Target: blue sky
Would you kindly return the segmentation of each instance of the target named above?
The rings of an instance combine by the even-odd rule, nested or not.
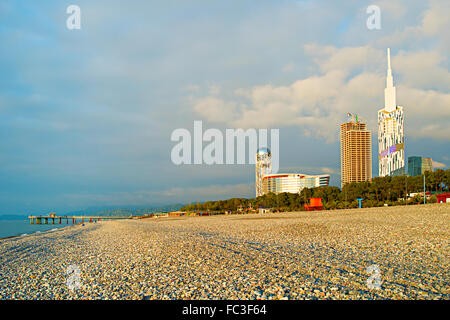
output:
[[[382,106],[387,46],[391,47],[392,61],[398,104],[405,106],[408,155],[431,156],[438,167],[450,166],[450,75],[448,69],[449,40],[447,34],[450,12],[448,1],[134,1],[126,4],[122,1],[15,1],[2,0],[0,8],[0,214],[79,210],[91,206],[143,206],[254,195],[254,168],[250,165],[173,165],[170,159],[172,131],[178,128],[193,129],[193,120],[202,120],[205,128],[280,128],[280,166],[308,173],[331,173],[333,185],[340,185],[338,127],[347,112],[359,113],[373,131],[374,175],[377,175],[376,112]],[[66,9],[71,3],[81,7],[81,30],[68,30]],[[381,30],[368,30],[366,8],[373,3],[381,8]]]

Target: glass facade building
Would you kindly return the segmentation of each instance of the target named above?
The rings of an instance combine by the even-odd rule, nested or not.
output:
[[[424,174],[427,171],[431,171],[433,170],[432,163],[432,158],[428,158],[416,156],[410,156],[412,157],[408,157],[408,175],[411,176],[416,176]]]

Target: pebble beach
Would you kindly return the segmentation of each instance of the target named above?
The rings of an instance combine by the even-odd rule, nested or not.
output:
[[[430,204],[424,205],[310,212],[274,213],[201,217],[167,217],[87,223],[42,233],[0,240],[0,299],[249,299],[450,299],[449,276],[450,204]],[[77,287],[69,289],[74,274],[67,273],[69,266],[79,269]],[[369,286],[377,276],[380,282],[378,287]]]

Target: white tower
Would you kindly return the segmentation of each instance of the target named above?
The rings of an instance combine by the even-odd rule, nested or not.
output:
[[[259,148],[256,154],[255,169],[256,183],[255,181],[256,197],[263,195],[263,179],[265,175],[272,173],[271,156],[271,151],[267,148]]]
[[[395,175],[404,174],[405,160],[405,155],[404,151],[405,147],[404,128],[404,117],[403,106],[396,106],[396,89],[394,85],[391,66],[390,55],[390,50],[388,47],[387,52],[387,57],[388,67],[386,81],[386,87],[384,91],[385,97],[385,104],[384,108],[378,111],[378,141],[379,163],[379,176]]]
[[[393,83],[393,79],[391,66],[390,55],[390,48],[388,48],[387,51],[387,57],[388,65],[386,81],[386,88],[384,89],[385,97],[385,110],[389,112],[395,111],[396,107],[396,89]]]

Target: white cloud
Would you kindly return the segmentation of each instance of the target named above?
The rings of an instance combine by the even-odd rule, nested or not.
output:
[[[305,53],[314,58],[314,61],[324,73],[335,70],[341,70],[347,73],[351,72],[356,68],[373,69],[375,65],[374,63],[383,59],[383,53],[368,46],[348,47],[339,48],[332,46],[321,46],[314,43],[304,45]]]
[[[422,23],[422,30],[425,35],[434,35],[439,34],[444,35],[444,32],[448,37],[448,32],[450,24],[450,2],[443,0],[435,0],[430,2],[430,8],[425,12],[424,17]]]
[[[401,75],[401,83],[398,79],[396,82],[404,85],[422,89],[433,89],[448,92],[450,87],[450,74],[447,68],[443,67],[442,63],[446,61],[446,57],[436,51],[426,51],[422,50],[415,52],[410,52],[400,51],[392,60],[392,65],[395,72]]]
[[[433,168],[447,168],[447,165],[443,163],[441,163],[437,161],[433,160],[432,162]]]
[[[386,13],[387,13],[396,19],[402,19],[405,15],[407,11],[407,5],[404,4],[399,1],[392,1],[386,0],[388,1],[377,1],[375,4],[381,8],[381,11],[384,17],[385,12]]]
[[[249,88],[239,88],[225,98],[221,96],[208,96],[194,101],[194,110],[201,116],[209,121],[226,124],[232,127],[254,128],[298,126],[305,136],[312,135],[330,142],[337,141],[338,126],[345,118],[347,112],[356,113],[367,122],[370,129],[376,130],[376,113],[383,105],[384,100],[385,70],[386,63],[385,50],[379,50],[367,46],[338,48],[331,46],[320,46],[316,44],[307,44],[305,48],[305,53],[312,55],[320,73],[284,86],[260,85]],[[444,56],[435,51],[421,51],[415,52],[400,51],[397,55],[392,54],[395,81],[397,86],[397,103],[405,107],[405,112],[408,120],[406,128],[408,136],[450,140],[450,94],[438,90],[447,90],[450,84],[450,73],[440,65],[446,61]]]
[[[332,168],[323,167],[322,169],[322,173],[329,174],[336,174],[337,172],[338,171]]]
[[[226,102],[220,99],[213,96],[207,96],[196,101],[194,108],[195,111],[209,121],[214,122],[228,122],[233,120],[236,113],[236,102]]]
[[[290,72],[294,70],[295,66],[295,64],[291,62],[289,63],[284,66],[282,71],[285,72]]]
[[[225,197],[239,197],[252,196],[254,191],[254,183],[250,183],[246,184],[212,185],[200,187],[173,188],[166,190],[162,192],[153,192],[152,194],[170,197],[172,197],[175,199],[185,198],[202,200],[207,199],[222,199]]]
[[[444,52],[448,52],[450,49],[450,42],[448,39],[448,31],[450,27],[450,2],[446,0],[431,0],[428,7],[423,13],[419,24],[413,26],[409,25],[400,30],[395,31],[389,35],[381,38],[376,41],[377,45],[394,47],[409,46],[420,47],[419,42],[429,39],[436,38],[440,43],[440,49]],[[401,10],[408,6],[406,3]],[[392,14],[395,10],[388,10]],[[388,8],[392,9],[390,5],[384,8]],[[409,20],[404,23],[408,24]],[[400,4],[399,7],[403,7]]]
[[[184,88],[184,89],[188,91],[192,91],[194,92],[200,90],[201,87],[198,85],[189,85]]]
[[[317,60],[317,64],[322,66],[322,74],[299,80],[287,86],[261,85],[249,89],[241,88],[236,90],[231,101],[227,101],[222,98],[209,96],[194,101],[194,110],[203,117],[212,122],[225,123],[233,127],[250,128],[292,126],[298,126],[304,134],[312,134],[328,141],[334,141],[339,123],[348,111],[355,112],[372,108],[370,112],[375,113],[377,104],[373,102],[382,92],[383,80],[381,76],[373,73],[361,73],[351,77],[350,72],[356,67],[361,66],[371,57],[381,56],[376,50],[364,47],[337,49],[333,47],[321,47],[313,44],[305,47],[306,52],[318,52],[321,59]],[[362,115],[368,119],[371,113]]]
[[[392,48],[406,46],[417,41],[418,40],[424,37],[423,33],[421,28],[417,26],[408,26],[403,29],[394,31],[392,34],[381,38],[375,41],[375,44],[380,47],[390,47]]]
[[[300,167],[286,167],[280,168],[278,172],[281,173],[295,173],[293,172],[308,174],[337,174],[339,173],[339,169],[335,168],[325,167],[319,167],[304,166]]]
[[[143,190],[131,192],[116,192],[100,194],[66,194],[61,197],[77,203],[103,203],[114,206],[131,205],[140,205],[144,206],[154,203],[171,202],[203,201],[215,199],[223,199],[233,197],[250,197],[254,196],[254,183],[246,184],[211,185],[198,187],[175,187],[160,191],[148,190]]]
[[[397,90],[398,99],[405,108],[405,112],[407,121],[406,128],[406,135],[414,137],[433,138],[443,140],[450,140],[450,93],[442,93],[432,90],[424,90],[403,86],[399,86]]]
[[[212,84],[213,85],[209,85],[208,88],[209,94],[214,96],[219,94],[221,90],[220,86]]]

